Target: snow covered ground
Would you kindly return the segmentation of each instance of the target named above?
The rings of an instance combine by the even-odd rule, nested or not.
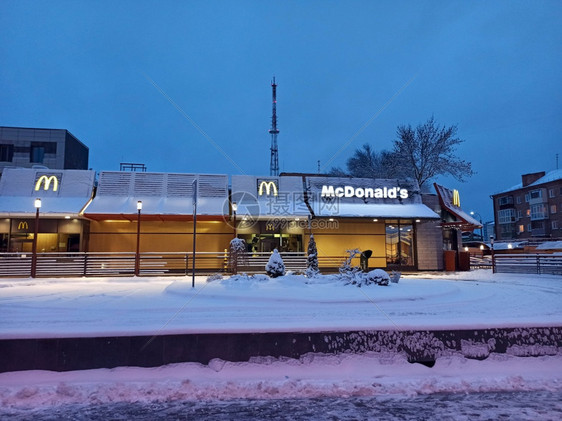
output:
[[[496,274],[481,270],[454,274],[420,274],[403,277],[397,285],[361,287],[342,284],[329,276],[307,281],[303,277],[289,276],[268,280],[263,277],[206,281],[206,277],[198,277],[195,289],[191,288],[191,278],[148,278],[0,279],[0,338],[56,337],[137,334],[209,332],[236,332],[435,328],[441,329],[562,325],[562,280],[561,276]],[[0,418],[11,416],[25,417],[42,408],[62,408],[66,405],[94,405],[115,403],[188,402],[241,399],[330,398],[425,395],[435,393],[462,393],[508,391],[545,391],[554,403],[562,391],[562,355],[526,358],[503,354],[492,354],[484,361],[469,360],[460,355],[440,357],[433,368],[408,363],[403,355],[364,353],[334,355],[306,354],[299,359],[260,357],[247,362],[212,360],[210,364],[184,363],[154,368],[123,367],[58,373],[43,371],[0,373]],[[555,404],[549,411],[557,415],[562,410]]]
[[[376,329],[443,329],[544,326],[562,326],[562,277],[545,275],[492,274],[488,269],[454,274],[419,274],[402,277],[399,283],[386,286],[371,285],[360,288],[352,285],[344,285],[328,275],[307,281],[303,276],[288,276],[272,279],[265,277],[217,280],[208,283],[206,277],[197,277],[195,289],[191,287],[191,277],[120,278],[0,279],[0,338],[38,338],[123,335],[145,335],[179,333],[225,332],[310,331]]]

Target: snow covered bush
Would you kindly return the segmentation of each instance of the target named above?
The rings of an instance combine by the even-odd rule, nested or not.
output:
[[[380,269],[375,269],[363,275],[364,281],[364,285],[376,284],[377,285],[385,286],[389,285],[390,277],[384,270]]]
[[[319,272],[318,261],[318,254],[316,244],[313,236],[311,233],[308,246],[307,253],[307,268],[305,273],[307,278],[312,278],[316,276]]]
[[[352,249],[350,250],[346,250],[348,256],[342,264],[339,269],[340,278],[347,283],[345,284],[351,283],[355,283],[357,277],[360,277],[360,268],[356,266],[352,266],[352,260],[357,257],[360,253],[360,249]]]
[[[283,276],[285,273],[285,267],[284,263],[280,254],[276,248],[271,255],[267,264],[265,267],[266,272],[270,277],[275,278],[279,276]]]
[[[219,281],[223,279],[222,274],[218,273],[208,276],[206,282],[208,282]]]

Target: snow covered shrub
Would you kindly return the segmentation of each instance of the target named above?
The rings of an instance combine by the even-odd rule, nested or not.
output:
[[[346,282],[346,284],[352,283],[353,284],[358,283],[356,278],[360,278],[360,268],[356,266],[352,266],[352,260],[360,254],[360,249],[353,249],[351,250],[346,250],[348,256],[342,264],[339,269],[340,279]]]
[[[283,276],[285,273],[285,267],[284,263],[280,254],[276,248],[271,255],[267,264],[265,267],[266,272],[270,277],[275,278],[279,276]]]
[[[307,278],[312,278],[316,276],[319,272],[318,261],[318,254],[316,244],[313,236],[311,233],[308,246],[307,253],[307,268],[305,273]]]
[[[244,265],[246,257],[246,251],[247,249],[245,240],[237,238],[235,238],[230,242],[229,251],[229,268],[230,272],[236,274],[239,263],[240,264]]]
[[[363,284],[366,285],[374,284],[378,285],[385,286],[389,285],[390,277],[384,270],[380,269],[375,269],[363,275]]]
[[[218,273],[211,275],[207,278],[206,282],[208,282],[219,281],[223,279],[222,274]]]

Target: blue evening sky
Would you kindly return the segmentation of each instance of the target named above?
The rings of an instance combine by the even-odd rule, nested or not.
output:
[[[342,166],[355,149],[368,141],[378,150],[391,148],[397,125],[422,123],[432,115],[443,125],[457,124],[464,143],[457,149],[460,156],[472,162],[477,174],[463,184],[449,178],[437,179],[448,187],[460,189],[463,209],[478,211],[486,221],[492,217],[490,194],[518,183],[522,173],[556,169],[556,153],[562,153],[562,84],[562,1],[53,1],[0,1],[0,125],[67,129],[90,147],[90,166],[96,170],[118,170],[120,162],[146,163],[149,171],[269,175],[271,79],[274,74],[278,81],[279,160],[281,172],[316,172],[318,159],[323,167]]]

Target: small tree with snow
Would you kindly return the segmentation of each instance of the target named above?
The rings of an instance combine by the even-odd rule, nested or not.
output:
[[[283,276],[285,273],[285,266],[281,256],[278,252],[278,250],[274,249],[273,253],[272,253],[266,266],[265,267],[266,272],[270,277],[275,278],[279,276]]]
[[[229,268],[231,273],[236,274],[237,272],[238,265],[241,261],[245,260],[246,254],[246,243],[244,239],[235,238],[230,242],[229,253]]]
[[[358,275],[359,272],[361,272],[360,268],[356,266],[352,266],[352,260],[360,255],[360,249],[352,249],[350,250],[346,250],[348,256],[342,264],[339,269],[340,278],[348,283],[352,283]]]
[[[307,268],[305,273],[308,278],[312,278],[316,276],[319,272],[318,261],[318,256],[317,247],[313,236],[311,233],[308,246],[307,253]]]

